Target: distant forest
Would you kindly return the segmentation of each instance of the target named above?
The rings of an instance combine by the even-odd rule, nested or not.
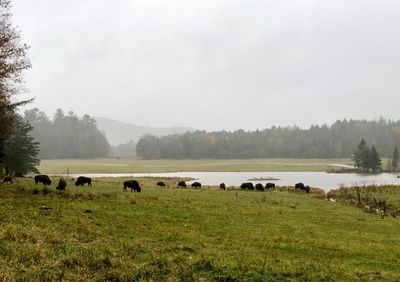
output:
[[[376,121],[358,120],[340,120],[331,125],[314,125],[307,129],[302,129],[298,127],[273,127],[268,129],[253,131],[238,130],[233,132],[222,131],[216,132],[197,131],[180,135],[171,135],[162,137],[146,136],[139,140],[136,147],[137,156],[146,159],[188,159],[211,158],[221,159],[270,158],[348,158],[352,157],[360,140],[364,138],[368,143],[375,146],[382,157],[391,157],[395,146],[400,147],[400,121],[391,121],[382,118]]]
[[[111,149],[104,133],[98,130],[96,120],[87,115],[80,118],[73,112],[66,114],[59,108],[52,119],[48,118],[45,113],[36,108],[34,109],[25,111],[23,119],[33,126],[31,134],[40,144],[40,151],[38,157],[42,159],[73,158],[91,158],[108,157]]]

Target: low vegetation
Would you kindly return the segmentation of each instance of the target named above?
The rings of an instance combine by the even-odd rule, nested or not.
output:
[[[55,190],[55,182],[49,187],[35,186],[32,179],[18,179],[12,184],[0,185],[0,281],[63,281],[111,280],[116,281],[326,281],[363,281],[379,279],[383,281],[395,281],[400,279],[400,223],[397,218],[368,213],[352,206],[318,199],[320,191],[314,189],[310,194],[295,192],[293,188],[274,189],[268,192],[255,192],[235,190],[220,191],[215,187],[203,187],[199,189],[177,189],[174,184],[179,179],[144,178],[138,179],[142,187],[142,193],[122,192],[122,182],[127,179],[112,178],[96,179],[92,182],[93,187],[74,187],[72,179],[67,179],[67,190],[61,192]],[[156,182],[163,180],[169,187],[157,189]]]
[[[357,206],[371,212],[378,213],[384,216],[393,216],[395,217],[400,215],[400,186],[389,185],[381,186],[371,185],[369,186],[356,186],[349,188],[342,188],[330,191],[327,196],[356,206]]]

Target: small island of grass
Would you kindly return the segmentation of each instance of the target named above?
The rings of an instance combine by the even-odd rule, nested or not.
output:
[[[255,178],[250,178],[249,181],[275,181],[280,180],[280,179],[272,177],[253,177]]]

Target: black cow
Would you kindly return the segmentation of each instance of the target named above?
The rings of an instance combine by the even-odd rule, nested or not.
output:
[[[5,176],[3,180],[3,183],[8,183],[12,184],[13,182],[12,177],[10,176]]]
[[[92,179],[88,177],[80,176],[76,179],[75,186],[84,186],[84,184],[88,183],[88,186],[92,186],[91,181],[92,183]]]
[[[182,181],[178,182],[177,186],[178,184],[178,187],[180,187],[186,188],[187,187],[185,181]]]
[[[199,182],[193,182],[191,185],[191,187],[196,188],[201,188],[201,183]]]
[[[266,183],[265,188],[267,189],[271,188],[275,188],[275,184],[273,183]]]
[[[67,183],[65,180],[66,179],[60,178],[58,185],[56,188],[58,190],[65,190]]]
[[[133,191],[137,192],[141,192],[141,188],[138,182],[139,181],[133,180],[126,180],[128,181],[124,181],[123,184],[124,186],[123,191],[127,191],[127,187],[130,188],[131,188],[131,192]]]
[[[295,189],[298,190],[302,190],[307,192],[305,193],[309,193],[310,191],[310,187],[308,185],[306,186],[302,183],[298,183],[296,184],[295,185]]]
[[[166,186],[164,182],[160,181],[158,183],[157,181],[157,186],[161,187],[165,187]]]
[[[220,189],[225,190],[226,190],[226,188],[225,183],[221,183],[219,186]]]
[[[257,183],[255,186],[255,190],[258,191],[264,191],[264,188],[262,184],[261,183]]]
[[[242,183],[241,187],[239,188],[244,189],[254,190],[254,186],[253,183],[249,182],[245,183]]]
[[[52,182],[48,176],[49,175],[37,175],[34,177],[35,183],[36,186],[39,182],[43,184],[44,185],[51,185]]]

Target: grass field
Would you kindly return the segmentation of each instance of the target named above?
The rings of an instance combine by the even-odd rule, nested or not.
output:
[[[203,171],[210,172],[214,171],[219,172],[233,171],[231,172],[262,171],[318,171],[339,170],[341,168],[332,164],[343,165],[352,165],[351,159],[261,159],[239,160],[146,160],[124,159],[108,158],[110,159],[101,159],[79,160],[74,159],[52,160],[42,160],[39,169],[42,173],[131,173],[136,172],[140,173],[153,172],[201,172]]]
[[[291,192],[286,189],[263,192],[237,191],[219,191],[211,186],[200,189],[155,188],[154,183],[160,179],[145,178],[139,179],[143,193],[122,192],[122,178],[94,180],[93,187],[76,188],[70,180],[66,192],[56,192],[54,183],[47,191],[41,185],[36,195],[32,179],[19,179],[13,185],[0,185],[0,281],[238,281],[368,281],[372,280],[395,281],[400,280],[400,222],[397,218],[369,213],[350,205],[318,199],[316,195]],[[166,179],[167,183],[173,184],[177,179]]]

